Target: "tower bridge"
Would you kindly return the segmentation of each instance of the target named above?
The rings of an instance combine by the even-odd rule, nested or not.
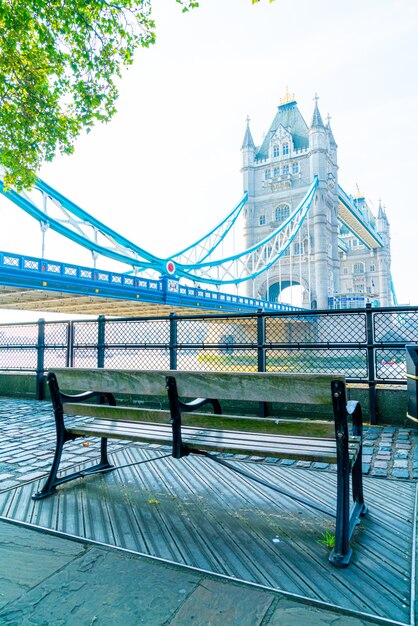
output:
[[[248,192],[248,201],[245,210],[245,233],[247,248],[264,239],[290,216],[305,195],[314,178],[318,179],[315,193],[309,212],[286,250],[268,270],[247,284],[248,293],[276,300],[284,288],[298,284],[303,287],[303,306],[307,308],[345,307],[349,302],[368,301],[384,307],[392,304],[390,264],[390,227],[385,211],[380,204],[378,215],[374,216],[364,197],[350,197],[338,183],[337,147],[329,121],[324,125],[316,96],[311,125],[307,125],[299,110],[294,96],[287,93],[280,105],[261,145],[256,147],[251,132],[248,118],[242,149],[242,168],[244,187]]]
[[[205,235],[182,250],[164,258],[158,257],[115,231],[40,179],[29,194],[5,189],[0,177],[0,192],[17,207],[32,216],[41,226],[42,258],[27,257],[22,250],[0,253],[0,308],[21,308],[121,315],[140,315],[182,307],[211,311],[289,310],[298,309],[280,301],[285,287],[300,285],[303,290],[303,307],[324,309],[362,306],[368,301],[377,306],[396,304],[390,271],[390,228],[386,213],[381,203],[376,217],[361,194],[349,196],[338,183],[337,145],[328,119],[324,125],[316,96],[311,125],[307,125],[299,110],[294,96],[286,93],[261,144],[257,147],[253,140],[248,117],[241,151],[244,194],[235,207]],[[45,242],[49,229],[92,253],[92,267],[85,267],[45,259]],[[242,226],[243,221],[245,245],[242,251],[225,256],[222,252],[224,245]],[[122,271],[111,271],[99,269],[102,258],[111,259]]]

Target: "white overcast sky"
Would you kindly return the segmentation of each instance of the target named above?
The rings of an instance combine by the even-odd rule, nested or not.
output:
[[[126,72],[120,86],[118,113],[110,124],[97,126],[91,133],[80,138],[71,157],[59,157],[41,170],[40,177],[91,213],[144,248],[160,256],[167,256],[202,236],[236,204],[242,195],[241,160],[240,149],[245,129],[245,117],[250,115],[253,138],[258,145],[269,126],[288,84],[308,125],[311,121],[315,91],[319,96],[319,107],[324,119],[329,112],[338,148],[339,181],[346,192],[355,194],[359,187],[376,211],[381,197],[391,225],[392,247],[392,273],[399,302],[418,304],[417,256],[418,244],[418,212],[416,192],[418,173],[418,0],[310,0],[262,2],[252,7],[250,0],[202,0],[199,8],[185,15],[174,0],[154,0],[154,16],[157,27],[157,44],[149,49],[138,51],[134,65]],[[41,238],[38,224],[5,199],[0,197],[0,250],[41,256]],[[90,258],[48,233],[45,253],[48,258],[90,264]]]

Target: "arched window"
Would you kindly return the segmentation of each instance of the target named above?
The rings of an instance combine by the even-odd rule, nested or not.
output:
[[[357,274],[363,274],[364,272],[364,263],[355,263],[354,266],[354,273]]]
[[[274,214],[274,219],[281,222],[288,218],[290,213],[290,209],[289,205],[285,204],[281,205],[280,205],[275,209]]]
[[[261,225],[265,225],[266,223],[266,216],[264,215],[260,215],[259,220],[259,224]]]
[[[273,157],[279,157],[280,155],[280,149],[279,145],[274,145],[273,148]]]
[[[283,147],[283,155],[288,155],[289,153],[289,146],[288,144],[284,144]]]

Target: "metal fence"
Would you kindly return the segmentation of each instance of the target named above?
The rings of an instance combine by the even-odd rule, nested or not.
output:
[[[376,385],[406,384],[405,343],[418,343],[418,307],[372,308],[368,305],[365,309],[310,311],[275,313],[194,315],[161,317],[115,319],[102,316],[95,320],[6,324],[0,325],[0,370],[37,372],[37,397],[43,399],[43,374],[53,367],[86,367],[144,369],[176,369],[234,371],[279,371],[313,373],[344,373],[348,381],[367,384],[369,388],[370,416],[372,423],[376,422]]]

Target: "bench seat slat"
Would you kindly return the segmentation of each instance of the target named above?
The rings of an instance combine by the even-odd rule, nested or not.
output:
[[[261,418],[230,415],[216,415],[209,413],[192,412],[182,414],[182,424],[205,428],[218,428],[222,430],[228,430],[247,431],[261,433],[300,435],[312,437],[323,437],[335,439],[335,427],[334,422],[304,419],[294,420],[288,419]],[[133,421],[155,423],[169,423],[170,419],[169,410],[153,409],[146,407],[137,407],[115,406],[81,403],[63,403],[64,414],[77,415],[106,419],[125,421]]]
[[[335,441],[304,438],[293,439],[289,437],[269,435],[255,438],[249,434],[230,431],[218,431],[184,427],[183,432],[183,441],[190,449],[199,449],[223,452],[231,452],[285,458],[297,458],[307,460],[319,460],[332,463],[336,463],[336,452]],[[76,434],[110,436],[115,438],[157,443],[163,445],[170,444],[172,439],[171,426],[163,424],[119,423],[106,420],[96,420],[71,427],[67,430]],[[352,464],[358,453],[358,440],[349,443],[349,452]]]
[[[226,435],[231,439],[242,440],[250,442],[254,441],[273,442],[279,439],[293,445],[313,445],[313,443],[319,447],[330,449],[335,449],[336,446],[335,439],[328,438],[294,437],[288,435],[257,433],[241,431],[232,431],[228,429],[213,428],[209,429],[203,429],[199,427],[185,426],[182,429],[182,434],[192,436],[199,433],[204,432],[208,438],[213,437],[218,439]],[[158,432],[162,429],[166,430],[171,434],[171,425],[162,423],[132,422],[127,421],[121,422],[106,420],[95,420],[82,422],[66,429],[70,432],[74,432],[81,433],[88,429],[90,430],[93,428],[108,434],[122,430],[127,433]],[[358,437],[351,440],[357,441]]]

